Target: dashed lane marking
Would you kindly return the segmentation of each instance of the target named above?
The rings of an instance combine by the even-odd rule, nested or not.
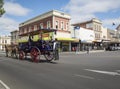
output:
[[[0,89],[10,89],[4,82],[0,80]]]
[[[79,77],[89,79],[96,79],[94,77],[86,76],[86,75],[74,74],[75,77]]]
[[[120,76],[120,74],[116,72],[103,71],[99,70],[86,69],[83,70],[94,72],[104,74],[116,76],[116,75]]]
[[[120,72],[120,70],[115,70],[118,72]]]

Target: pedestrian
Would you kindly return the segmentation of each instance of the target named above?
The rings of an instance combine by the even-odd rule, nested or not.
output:
[[[6,57],[8,57],[8,49],[6,44],[5,47]]]
[[[89,54],[89,46],[87,46],[87,54]]]
[[[59,56],[58,43],[57,38],[55,38],[55,40],[53,44],[53,48],[55,60],[59,60]]]

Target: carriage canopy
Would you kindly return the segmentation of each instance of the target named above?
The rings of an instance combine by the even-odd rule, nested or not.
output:
[[[54,33],[56,34],[56,30],[54,29],[41,29],[39,30],[38,30],[26,33],[22,34],[19,35],[19,38],[18,43],[28,42],[29,36],[29,35],[32,36],[32,40],[34,41],[38,41],[41,37],[43,40],[50,40]]]

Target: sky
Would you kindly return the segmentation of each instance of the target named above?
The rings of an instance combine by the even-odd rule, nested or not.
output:
[[[120,23],[120,0],[4,0],[4,8],[6,11],[6,13],[1,17],[0,18],[0,35],[10,35],[10,32],[15,30],[18,29],[19,29],[19,24],[27,20],[44,13],[49,11],[52,10],[58,10],[67,13],[71,16],[71,23],[83,22],[84,21],[91,20],[92,18],[96,18],[102,21],[104,27],[112,29],[115,29]],[[111,25],[114,23],[115,23],[115,25]]]

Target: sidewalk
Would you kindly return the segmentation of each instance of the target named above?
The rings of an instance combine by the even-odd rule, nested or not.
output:
[[[86,51],[79,51],[75,52],[60,52],[60,54],[86,54],[88,52]],[[93,53],[100,52],[105,52],[105,50],[90,50],[89,53]]]
[[[70,54],[68,55],[75,54],[86,54],[88,52],[86,51],[79,51],[75,52],[61,52],[58,54],[63,55]],[[90,50],[89,53],[104,52],[106,51],[104,50]],[[5,52],[4,51],[0,51],[0,55],[5,55]]]

